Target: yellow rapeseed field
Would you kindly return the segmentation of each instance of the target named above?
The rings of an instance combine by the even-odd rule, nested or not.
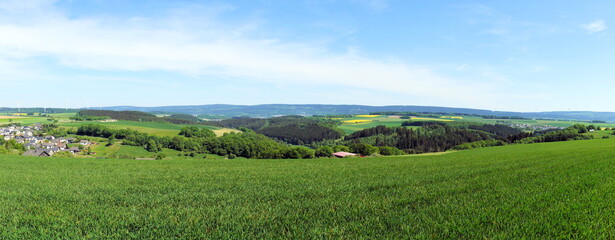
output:
[[[371,118],[378,117],[382,115],[356,115],[356,117]]]

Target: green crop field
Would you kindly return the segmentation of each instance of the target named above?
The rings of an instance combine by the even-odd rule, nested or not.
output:
[[[0,156],[0,239],[148,238],[165,239],[187,238],[264,239],[360,238],[480,239],[615,239],[615,139],[593,140],[483,148],[439,155],[343,159],[281,160],[209,160],[205,159],[148,161],[73,158],[69,159]]]
[[[164,122],[147,122],[125,121],[121,120],[116,122],[100,122],[94,121],[72,122],[61,122],[57,124],[64,127],[69,127],[76,128],[82,125],[87,124],[97,124],[107,126],[111,128],[122,129],[130,129],[154,135],[159,136],[176,136],[180,133],[181,128],[189,125],[184,125],[168,123]],[[213,130],[216,134],[221,135],[225,132],[230,132],[235,130],[216,127],[200,125],[196,126]]]
[[[391,118],[385,115],[376,117],[359,117],[359,115],[352,118],[336,119],[343,123],[338,128],[342,129],[346,134],[350,134],[354,132],[369,128],[375,127],[379,125],[384,125],[388,127],[397,127],[401,126],[402,122],[407,121],[407,119]],[[360,122],[365,121],[367,122]]]
[[[28,116],[22,117],[15,117],[1,116],[0,119],[0,125],[7,125],[13,123],[19,123],[23,125],[31,125],[37,123],[50,123],[50,121],[48,121],[46,117],[26,117]]]

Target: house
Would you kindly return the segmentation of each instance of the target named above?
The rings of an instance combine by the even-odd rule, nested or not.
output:
[[[77,153],[82,151],[77,147],[72,147],[67,150],[70,151],[72,153]]]
[[[78,143],[84,146],[86,146],[90,144],[91,143],[87,140],[82,140]]]
[[[342,158],[350,156],[356,156],[358,155],[354,153],[342,152],[335,152],[337,153],[333,153],[332,156],[340,158]]]
[[[50,157],[54,154],[45,150],[29,150],[23,154],[21,155],[25,156],[46,157]]]
[[[41,147],[45,149],[51,149],[56,146],[54,145],[56,144],[50,143],[44,143],[40,145],[42,146]]]
[[[57,143],[56,146],[57,147],[61,150],[65,150],[67,146],[65,143]]]

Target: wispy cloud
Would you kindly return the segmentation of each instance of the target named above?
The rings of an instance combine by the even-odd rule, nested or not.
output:
[[[597,20],[587,24],[583,24],[581,27],[590,33],[596,33],[601,32],[606,30],[607,28],[606,22],[603,20]]]
[[[252,37],[251,32],[260,27],[250,23],[245,25],[239,24],[230,25],[218,20],[215,15],[204,17],[185,9],[157,19],[139,18],[118,19],[114,18],[69,18],[49,5],[52,1],[39,0],[30,5],[6,5],[15,18],[8,20],[0,18],[0,63],[4,59],[25,61],[42,57],[69,68],[104,71],[164,71],[182,74],[200,81],[214,81],[204,76],[214,76],[218,79],[241,79],[269,84],[320,85],[324,87],[344,87],[404,94],[478,106],[495,98],[495,86],[474,81],[460,81],[440,74],[432,67],[407,63],[393,59],[376,59],[360,52],[335,53],[320,45],[307,42],[288,42],[281,39]],[[53,14],[32,18],[28,11],[14,10],[28,8],[32,10],[38,6]],[[100,81],[100,79],[82,78],[86,81]],[[14,21],[19,18],[31,21]],[[172,14],[181,11],[181,16]],[[190,24],[198,19],[199,24]]]

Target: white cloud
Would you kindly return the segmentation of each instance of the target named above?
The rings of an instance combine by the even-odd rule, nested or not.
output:
[[[40,57],[51,59],[71,68],[107,71],[140,71],[161,70],[192,76],[219,76],[223,78],[238,78],[272,84],[321,85],[325,87],[338,86],[366,89],[448,100],[449,102],[480,106],[485,102],[493,100],[495,95],[494,88],[478,82],[463,82],[440,75],[428,66],[414,65],[390,59],[375,59],[356,53],[339,54],[331,52],[317,44],[288,42],[278,39],[268,39],[249,37],[251,31],[259,27],[247,24],[251,27],[229,25],[216,21],[214,17],[208,18],[198,17],[198,24],[192,24],[197,20],[182,10],[182,16],[167,16],[161,19],[112,19],[90,18],[70,19],[57,12],[30,21],[0,20],[0,59],[34,59]],[[30,18],[27,12],[13,11],[17,18]],[[38,6],[49,8],[50,1],[38,0]],[[31,9],[36,5],[24,5]],[[8,80],[2,77],[0,81]]]
[[[605,21],[603,20],[597,20],[590,23],[582,25],[582,28],[589,32],[590,33],[596,33],[601,32],[607,29],[607,26]]]

